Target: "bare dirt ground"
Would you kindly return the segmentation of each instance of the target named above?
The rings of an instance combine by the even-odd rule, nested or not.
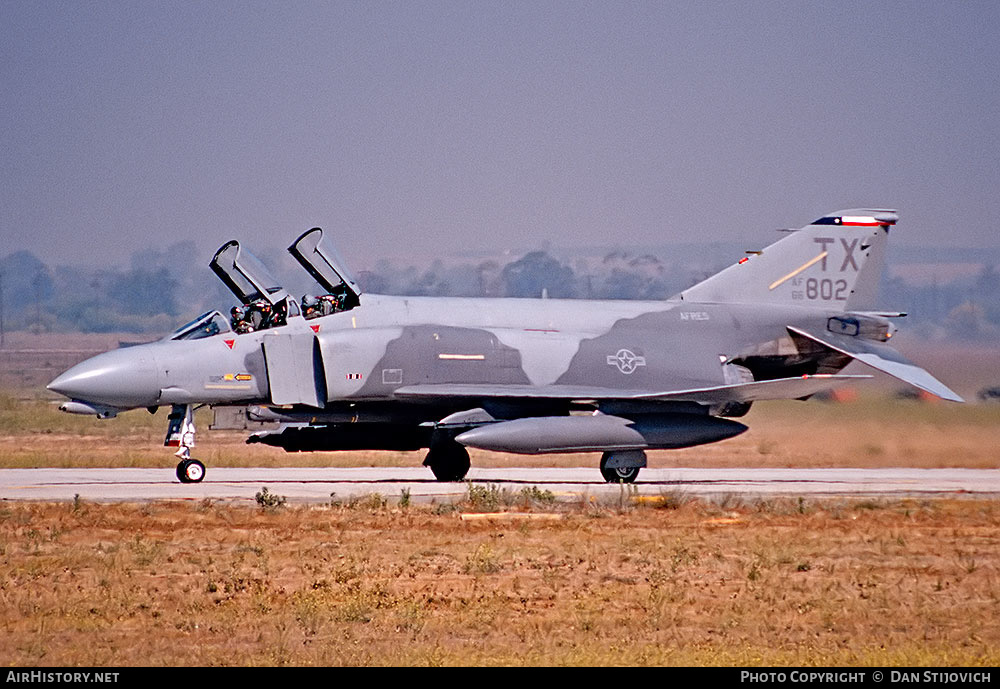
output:
[[[5,661],[13,665],[674,665],[997,665],[1000,660],[1000,628],[995,624],[1000,597],[1000,505],[978,501],[806,502],[793,500],[696,502],[670,495],[654,504],[632,505],[627,499],[609,504],[553,505],[538,493],[501,501],[501,507],[522,514],[558,514],[554,521],[504,519],[465,521],[450,507],[388,506],[377,499],[321,508],[256,508],[215,505],[6,504],[0,511],[0,643]],[[457,510],[497,509],[486,492],[470,493]]]

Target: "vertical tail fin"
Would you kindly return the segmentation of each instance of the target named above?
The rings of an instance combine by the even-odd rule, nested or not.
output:
[[[715,303],[760,302],[818,306],[843,310],[873,308],[877,289],[884,263],[884,252],[889,229],[898,219],[896,211],[887,209],[850,209],[826,215],[765,248],[682,292],[679,296],[685,301]]]

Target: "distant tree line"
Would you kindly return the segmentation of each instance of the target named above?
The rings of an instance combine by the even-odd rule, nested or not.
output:
[[[1000,276],[993,265],[984,265],[973,279],[957,279],[941,284],[933,281],[929,284],[913,284],[899,277],[883,280],[880,293],[880,300],[883,304],[909,312],[902,325],[928,337],[942,337],[949,336],[965,340],[981,340],[996,343],[1000,337]]]
[[[6,330],[155,333],[167,333],[182,322],[210,308],[226,311],[235,301],[225,287],[205,267],[192,242],[183,242],[162,250],[137,251],[127,269],[88,269],[71,266],[48,266],[29,251],[17,251],[0,260],[1,319]],[[517,258],[470,261],[433,261],[428,267],[398,266],[384,259],[357,277],[366,292],[418,296],[461,296],[593,299],[666,299],[725,266],[668,265],[655,256],[612,251],[600,258],[563,262],[545,251],[531,251]],[[957,279],[945,284],[916,285],[897,277],[883,281],[880,301],[887,308],[907,311],[911,315],[902,325],[924,336],[996,341],[1000,333],[1000,276],[993,266],[986,266],[974,278]],[[280,278],[285,271],[273,270]]]
[[[442,296],[556,298],[581,299],[664,299],[690,284],[680,272],[668,270],[657,258],[647,255],[633,258],[622,252],[611,252],[597,265],[580,263],[575,268],[563,263],[544,251],[533,251],[503,265],[493,258],[476,264],[467,263],[447,266],[439,259],[423,270],[411,266],[397,268],[387,261],[378,262],[373,270],[363,272],[358,276],[362,289],[369,292],[417,296]]]

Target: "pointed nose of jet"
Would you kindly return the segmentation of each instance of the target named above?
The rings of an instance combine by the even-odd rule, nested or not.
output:
[[[150,352],[141,346],[114,350],[96,356],[72,367],[49,383],[47,388],[72,399],[98,403],[124,408],[154,405],[159,397],[159,389],[155,361]]]

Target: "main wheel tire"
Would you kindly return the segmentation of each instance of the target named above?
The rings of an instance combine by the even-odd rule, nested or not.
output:
[[[608,464],[615,454],[607,452],[602,455],[600,466],[600,472],[607,483],[633,483],[636,479],[639,473],[641,467],[636,466],[632,467],[609,467]]]
[[[640,471],[640,467],[622,467],[620,468],[601,468],[601,473],[606,482],[611,483],[633,483],[636,479]]]
[[[464,446],[456,443],[446,443],[431,448],[424,463],[429,466],[436,479],[440,482],[456,482],[464,479],[470,468],[470,460],[468,452]]]
[[[195,459],[187,459],[180,462],[177,466],[176,474],[181,483],[197,483],[202,481],[205,475],[206,471],[204,464]]]

